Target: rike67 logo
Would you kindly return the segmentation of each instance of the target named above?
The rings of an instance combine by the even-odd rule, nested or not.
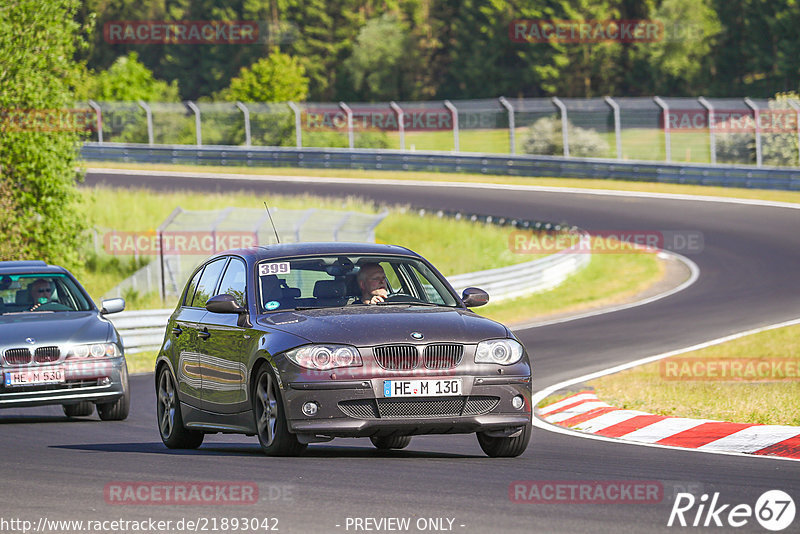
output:
[[[762,494],[757,500],[754,506],[743,504],[732,505],[728,503],[720,503],[720,493],[716,492],[711,496],[704,494],[697,498],[691,493],[677,493],[667,524],[669,527],[676,525],[683,527],[721,527],[726,526],[738,528],[749,524],[753,518],[764,528],[771,531],[780,531],[785,529],[793,523],[796,511],[795,504],[791,496],[780,490],[769,490]]]

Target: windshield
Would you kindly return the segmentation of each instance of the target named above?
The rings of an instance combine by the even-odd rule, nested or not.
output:
[[[34,273],[32,274],[6,275],[0,276],[0,314],[29,313],[41,313],[67,311],[88,311],[93,309],[92,305],[72,279],[64,274],[50,274]]]
[[[460,304],[443,281],[422,261],[407,257],[363,255],[336,255],[279,259],[264,261],[258,264],[258,292],[261,312],[269,312],[290,309],[303,309],[337,307],[352,305],[365,305],[375,295],[381,296],[379,305],[430,306],[442,306],[455,307]]]

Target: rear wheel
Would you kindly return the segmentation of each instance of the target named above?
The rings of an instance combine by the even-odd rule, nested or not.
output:
[[[176,385],[168,367],[164,364],[159,373],[157,391],[157,412],[160,435],[163,442],[170,449],[191,449],[198,448],[202,443],[204,436],[202,432],[186,429],[183,424]]]
[[[370,437],[371,441],[376,448],[381,450],[396,449],[402,449],[408,446],[411,442],[412,436],[393,436],[389,437]]]
[[[93,413],[94,405],[89,401],[81,401],[81,402],[74,404],[63,405],[63,411],[67,417],[78,417],[89,416]]]
[[[523,453],[527,448],[531,435],[532,426],[530,423],[525,425],[520,433],[514,437],[492,437],[480,432],[477,433],[477,439],[482,450],[490,457],[516,457]]]
[[[265,454],[272,456],[295,456],[301,454],[308,446],[299,442],[296,435],[289,432],[278,384],[268,364],[264,364],[257,370],[253,398],[253,409],[259,442]]]
[[[129,413],[130,403],[130,393],[128,379],[127,367],[125,366],[121,372],[121,376],[123,395],[115,401],[110,403],[97,403],[97,409],[100,419],[106,421],[117,420],[117,421],[126,419]]]

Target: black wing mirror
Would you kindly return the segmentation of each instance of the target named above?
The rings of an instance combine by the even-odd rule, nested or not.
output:
[[[230,314],[239,314],[238,326],[249,327],[249,322],[247,316],[248,310],[240,305],[237,301],[235,297],[229,294],[219,294],[209,299],[206,303],[206,310],[213,313]]]
[[[473,287],[467,287],[462,294],[462,300],[467,307],[476,307],[484,305],[489,302],[489,296],[487,292],[481,289]]]

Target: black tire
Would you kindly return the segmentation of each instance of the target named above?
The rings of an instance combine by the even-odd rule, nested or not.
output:
[[[491,437],[479,432],[477,434],[477,439],[482,450],[490,457],[516,457],[523,453],[526,449],[530,440],[532,426],[530,423],[525,425],[521,433],[515,437]]]
[[[75,404],[71,404],[63,405],[63,411],[67,417],[80,417],[93,415],[92,414],[94,410],[94,405],[89,401],[82,401]]]
[[[269,456],[297,456],[307,449],[307,444],[300,443],[295,434],[289,432],[284,409],[277,381],[268,364],[264,364],[256,371],[253,389],[253,410],[258,438],[264,453]]]
[[[125,420],[129,414],[130,404],[130,391],[128,381],[128,374],[126,364],[121,373],[122,386],[123,390],[123,395],[115,401],[110,403],[97,403],[97,411],[100,419],[104,421],[118,421]]]
[[[180,406],[174,379],[168,367],[164,364],[159,371],[157,386],[157,419],[160,435],[163,442],[169,449],[197,449],[202,443],[205,436],[202,432],[186,429],[183,424]]]
[[[381,450],[398,449],[402,449],[408,446],[411,442],[412,436],[393,436],[389,437],[370,437],[371,442],[376,448]]]

